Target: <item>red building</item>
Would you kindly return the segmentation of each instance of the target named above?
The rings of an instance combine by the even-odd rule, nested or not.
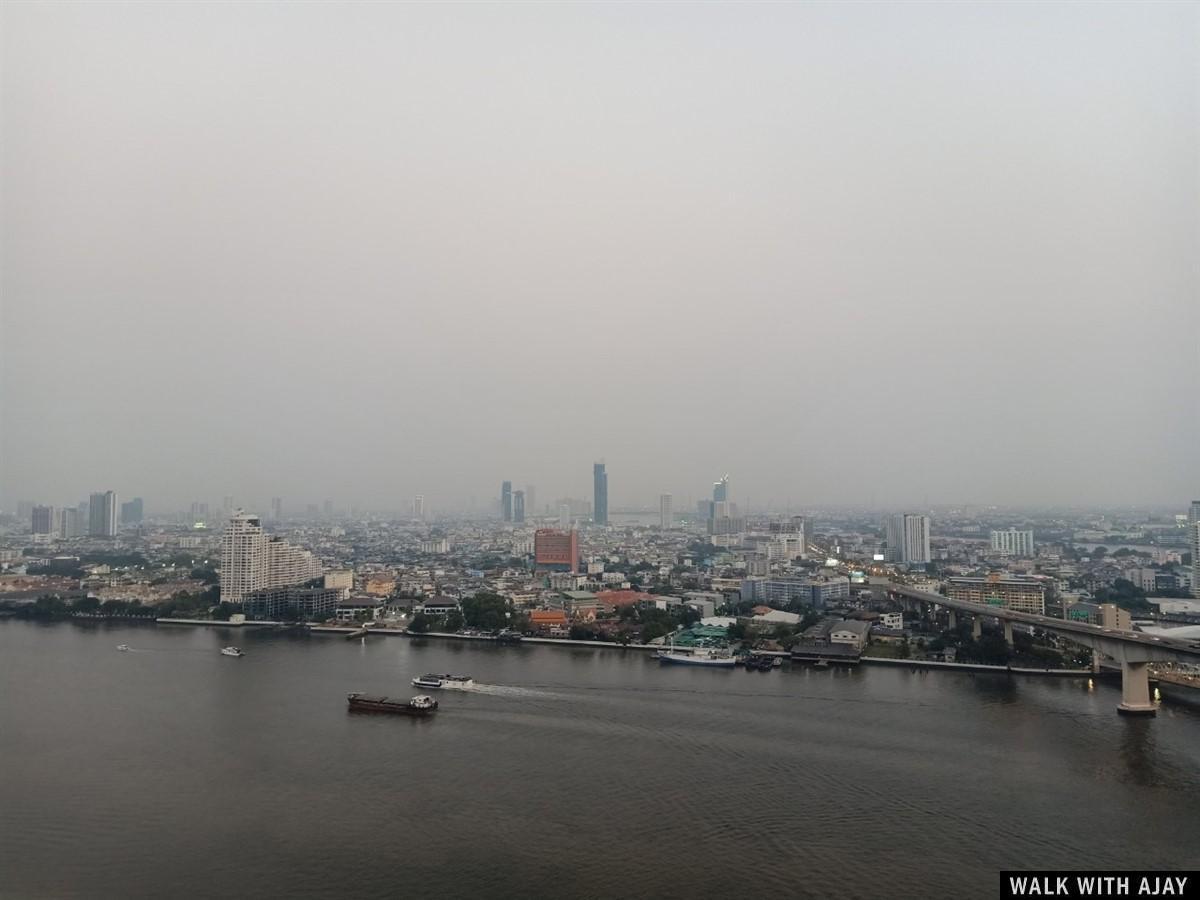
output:
[[[577,572],[579,568],[578,533],[573,529],[566,533],[550,529],[538,529],[535,533],[534,543],[535,559],[535,569],[539,571],[548,571]]]

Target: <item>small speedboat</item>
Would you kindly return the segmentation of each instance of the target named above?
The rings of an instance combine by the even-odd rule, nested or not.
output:
[[[426,674],[412,679],[413,686],[432,689],[467,690],[473,688],[475,684],[471,676],[467,675],[439,674]]]
[[[116,649],[123,652],[131,650],[130,646],[126,644],[118,645]]]
[[[245,655],[243,651],[239,648],[234,646],[229,646],[221,649],[220,653],[226,656],[237,657],[241,657]]]

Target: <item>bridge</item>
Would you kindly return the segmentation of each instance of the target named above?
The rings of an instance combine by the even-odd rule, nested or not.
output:
[[[951,599],[943,595],[915,589],[906,585],[890,581],[885,584],[874,584],[866,587],[884,589],[893,596],[925,606],[934,605],[949,610],[951,627],[956,627],[959,612],[972,617],[975,636],[979,637],[981,617],[995,618],[1002,624],[1005,639],[1011,646],[1013,623],[1026,624],[1047,632],[1057,634],[1120,663],[1122,670],[1122,701],[1118,707],[1118,713],[1134,715],[1155,715],[1156,708],[1150,696],[1147,664],[1151,662],[1180,662],[1200,665],[1200,641],[1194,639],[1174,639],[1166,636],[1104,628],[1098,625],[1022,612],[1002,607]]]

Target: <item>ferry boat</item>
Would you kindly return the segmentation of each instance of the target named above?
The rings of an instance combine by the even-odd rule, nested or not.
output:
[[[468,690],[476,686],[470,675],[435,674],[427,674],[411,679],[414,686],[432,689]]]
[[[495,638],[496,641],[503,644],[515,644],[520,643],[523,639],[523,635],[515,631],[505,629],[496,633]]]
[[[237,657],[241,657],[245,655],[243,651],[239,648],[234,646],[229,646],[221,649],[220,653],[226,656]]]
[[[727,650],[707,648],[676,649],[673,645],[660,651],[655,655],[662,663],[701,666],[731,668],[738,665],[738,660]]]
[[[131,648],[126,644],[118,645],[116,649],[119,651],[129,651]]]
[[[406,701],[400,700],[378,695],[369,695],[358,692],[347,694],[349,709],[353,711],[378,712],[422,717],[431,715],[438,710],[438,702],[427,695],[417,695]]]

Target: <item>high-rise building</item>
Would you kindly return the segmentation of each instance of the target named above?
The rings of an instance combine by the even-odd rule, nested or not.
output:
[[[887,545],[886,559],[891,562],[906,564],[924,564],[931,561],[930,538],[930,520],[928,516],[909,514],[897,514],[889,517],[885,523],[885,538]]]
[[[1192,592],[1194,596],[1200,598],[1200,519],[1190,524],[1191,534],[1192,572]]]
[[[282,519],[283,509],[283,503],[281,497],[274,497],[271,501],[272,520],[276,522],[280,521]]]
[[[720,480],[714,483],[713,488],[712,498],[714,502],[729,501],[729,475],[725,474]]]
[[[593,465],[594,492],[593,513],[593,522],[598,525],[608,525],[608,482],[605,463],[599,462]]]
[[[574,529],[564,532],[551,529],[536,529],[534,538],[535,569],[541,571],[554,571],[577,572],[579,567],[578,532]]]
[[[525,490],[525,503],[526,509],[529,515],[534,516],[538,516],[538,510],[536,504],[536,492],[534,484],[527,484]]]
[[[525,519],[525,495],[524,491],[517,490],[512,495],[512,520],[516,523],[524,523]]]
[[[227,524],[222,541],[221,596],[223,602],[242,603],[250,592],[303,584],[322,575],[322,566],[309,551],[292,546],[280,538],[267,539],[258,516],[237,512]]]
[[[1190,506],[1188,516],[1188,523],[1192,524],[1200,522],[1200,500],[1192,500]]]
[[[333,517],[333,502],[327,498],[323,503],[323,513],[325,517]]]
[[[1027,557],[1033,557],[1035,548],[1032,530],[1005,529],[1007,530],[994,530],[990,532],[990,543],[992,551],[1008,556]]]
[[[565,531],[570,528],[572,519],[570,505],[566,503],[560,503],[558,507],[559,528]]]
[[[226,495],[223,497],[222,508],[223,516],[226,520],[231,517],[234,511],[234,497],[231,495]]]
[[[37,505],[34,501],[20,500],[17,504],[17,511],[16,515],[19,520],[30,520],[34,506]]]
[[[142,498],[138,497],[130,501],[121,504],[120,508],[121,512],[120,518],[122,524],[137,524],[143,521],[144,515],[144,507]]]
[[[61,511],[59,519],[59,536],[63,539],[69,539],[79,536],[81,532],[81,524],[82,519],[77,508],[73,507],[64,507]]]
[[[51,506],[36,505],[31,510],[31,532],[36,535],[41,534],[49,535],[57,531],[55,519],[55,509]]]
[[[667,530],[673,527],[673,498],[671,494],[667,493],[662,493],[659,499],[660,511],[660,529]]]
[[[97,536],[114,536],[117,532],[118,498],[116,493],[111,491],[100,493],[93,493],[90,498],[89,507],[89,534]]]
[[[503,481],[501,492],[501,508],[502,520],[506,522],[511,522],[513,517],[512,488],[511,481]]]

